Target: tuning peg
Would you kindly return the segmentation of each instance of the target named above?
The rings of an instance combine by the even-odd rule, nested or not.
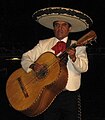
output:
[[[96,41],[97,37],[96,36],[94,39],[95,42],[98,42]]]
[[[93,45],[91,41],[90,44],[91,45]]]
[[[95,42],[98,42],[96,40],[95,38]]]

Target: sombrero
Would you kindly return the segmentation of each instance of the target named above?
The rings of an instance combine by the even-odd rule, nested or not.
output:
[[[53,22],[56,21],[60,20],[63,21],[70,23],[72,25],[72,29],[71,32],[76,32],[83,31],[87,29],[91,26],[93,22],[91,18],[87,15],[84,13],[80,11],[69,8],[57,7],[49,7],[47,8],[41,9],[37,11],[32,15],[33,19],[42,25],[50,29],[53,29]]]

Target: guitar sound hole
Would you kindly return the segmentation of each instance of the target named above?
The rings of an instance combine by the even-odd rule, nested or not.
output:
[[[48,71],[47,66],[44,65],[42,69],[40,71],[36,72],[36,75],[38,79],[42,79],[46,77],[48,73]]]

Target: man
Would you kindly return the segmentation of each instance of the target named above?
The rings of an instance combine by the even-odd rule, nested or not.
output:
[[[59,57],[65,50],[67,46],[71,46],[72,44],[77,42],[74,40],[69,40],[68,36],[70,32],[77,32],[85,30],[89,28],[92,23],[92,21],[90,17],[83,13],[79,11],[67,8],[55,7],[51,7],[49,8],[41,9],[33,14],[33,18],[42,25],[46,27],[54,30],[54,32],[55,36],[44,40],[40,40],[38,44],[31,50],[28,51],[22,55],[22,57],[21,64],[24,70],[28,73],[33,70],[35,71],[39,71],[39,74],[41,69],[43,69],[43,65],[41,64],[37,64],[36,62],[37,60],[43,53],[48,52],[54,53],[55,55]],[[80,46],[82,47],[73,47],[67,51],[68,55],[66,59],[66,63],[65,65],[67,68],[67,75],[68,75],[67,79],[67,83],[61,93],[56,96],[56,97],[48,108],[43,112],[44,118],[44,120],[62,120],[60,119],[67,120],[80,120],[81,118],[81,108],[79,91],[81,80],[81,73],[86,72],[88,69],[88,59],[85,46]],[[62,46],[62,48],[59,47]],[[34,91],[32,92],[37,92],[35,91]],[[60,49],[59,51],[57,50]]]

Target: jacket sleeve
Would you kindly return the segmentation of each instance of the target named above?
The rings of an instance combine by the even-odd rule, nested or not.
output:
[[[72,61],[69,57],[70,62],[72,62],[72,64],[75,70],[79,73],[86,72],[88,69],[88,59],[86,50],[86,46],[81,46],[83,47],[77,47],[76,50],[76,60],[77,61],[73,62]]]
[[[32,49],[26,52],[22,55],[21,62],[22,67],[26,72],[30,72],[32,69],[28,67],[37,60],[40,55],[42,51],[42,45],[40,41],[39,42],[33,49]]]

